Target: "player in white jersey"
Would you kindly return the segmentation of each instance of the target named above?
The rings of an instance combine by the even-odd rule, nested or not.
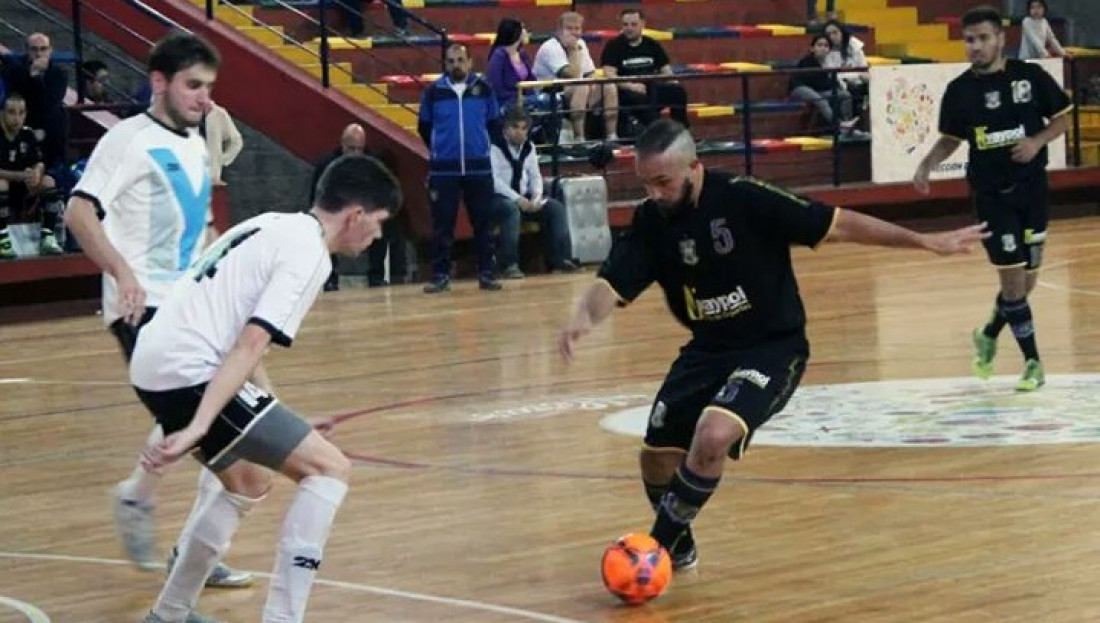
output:
[[[174,283],[200,253],[211,221],[210,206],[211,184],[206,146],[196,129],[208,100],[219,62],[218,55],[208,43],[190,34],[171,34],[156,45],[149,58],[149,73],[154,92],[153,106],[145,113],[125,120],[110,129],[98,143],[71,198],[64,219],[91,258],[103,269],[103,316],[128,361],[139,329],[153,316]],[[138,466],[115,490],[115,518],[127,554],[141,569],[161,568],[155,560],[154,495],[161,476]],[[208,579],[211,586],[236,587],[250,585],[253,576],[219,565]],[[201,478],[196,508],[222,487],[215,478]],[[152,442],[163,438],[158,425],[150,435]],[[102,224],[97,220],[97,208],[105,214]]]
[[[271,342],[288,348],[331,271],[331,252],[356,257],[381,235],[381,225],[402,203],[396,178],[373,157],[346,154],[329,165],[319,181],[314,205],[309,213],[264,214],[243,222],[226,232],[202,254],[140,334],[131,363],[131,380],[140,397],[164,429],[167,438],[146,448],[146,465],[159,469],[189,451],[221,480],[226,488],[189,519],[181,534],[179,558],[145,623],[183,622],[193,611],[205,577],[228,546],[243,516],[269,491],[271,470],[280,472],[299,484],[281,528],[271,586],[262,619],[263,623],[303,622],[308,597],[336,511],[346,495],[351,466],[344,454],[270,393],[247,381]]]

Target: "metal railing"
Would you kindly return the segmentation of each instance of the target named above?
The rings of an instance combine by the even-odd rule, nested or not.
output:
[[[731,106],[729,136],[741,138],[731,142],[744,144],[740,152],[741,168],[746,175],[753,175],[757,168],[759,156],[753,146],[754,140],[768,138],[783,139],[789,136],[762,136],[758,130],[760,114],[753,105],[762,98],[755,98],[753,86],[757,80],[783,78],[789,79],[800,75],[827,74],[835,80],[838,74],[865,72],[870,68],[791,69],[764,71],[728,71],[606,78],[590,78],[529,81],[519,83],[518,105],[523,105],[525,91],[540,90],[557,93],[568,87],[586,85],[617,85],[630,82],[642,83],[677,82],[686,85],[700,81],[736,81],[742,90],[737,100],[718,103]],[[1073,166],[1082,166],[1080,108],[1084,101],[1081,85],[1086,63],[1092,64],[1091,71],[1100,73],[1100,57],[1066,58],[1066,87],[1073,95],[1072,127],[1067,146]],[[843,179],[842,154],[847,147],[858,142],[845,139],[845,133],[837,122],[827,125],[824,132],[808,133],[831,141],[831,185],[839,186]],[[561,146],[556,131],[542,146],[544,154],[550,156],[551,176],[559,176],[563,155],[584,153],[601,141],[589,141],[579,146]],[[557,97],[549,97],[549,110],[540,113],[552,120],[550,127],[568,123],[567,112],[561,110]],[[834,111],[839,110],[840,94],[834,89],[830,102]],[[882,114],[875,103],[871,103],[870,114]],[[629,111],[629,107],[619,106],[619,112]]]

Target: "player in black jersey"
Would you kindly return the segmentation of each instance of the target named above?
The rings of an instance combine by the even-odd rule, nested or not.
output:
[[[667,119],[651,124],[636,144],[636,168],[650,198],[636,209],[630,229],[616,241],[595,282],[585,293],[559,339],[559,348],[566,360],[572,359],[575,341],[607,317],[616,306],[626,306],[654,282],[660,284],[671,312],[693,335],[673,363],[653,405],[641,457],[641,472],[646,494],[658,515],[651,534],[671,552],[676,569],[694,566],[697,556],[689,524],[716,488],[727,456],[737,460],[744,452],[755,430],[783,408],[800,381],[810,352],[805,331],[806,317],[792,266],[790,245],[815,246],[826,241],[845,241],[886,246],[925,249],[943,255],[965,252],[985,236],[983,224],[943,233],[921,234],[859,213],[827,206],[754,179],[705,169],[697,157],[693,137],[682,125]]]
[[[39,253],[43,255],[57,255],[63,252],[54,234],[61,209],[60,198],[54,179],[45,172],[45,165],[33,130],[25,126],[28,106],[23,95],[14,92],[8,94],[3,104],[0,120],[0,192],[7,192],[7,203],[0,203],[0,259],[16,259],[16,254],[8,228],[9,214],[14,213],[21,215],[36,204],[41,216],[41,229]]]
[[[967,12],[962,20],[966,48],[972,68],[949,83],[942,99],[939,126],[942,135],[919,166],[913,181],[919,191],[927,193],[929,174],[965,140],[970,147],[967,177],[979,221],[987,222],[992,235],[984,242],[991,263],[999,270],[1000,287],[989,323],[973,332],[975,374],[984,379],[991,377],[997,338],[1006,323],[1010,326],[1025,360],[1025,370],[1015,389],[1031,392],[1044,384],[1045,378],[1036,343],[1032,312],[1027,297],[1036,284],[1046,237],[1048,215],[1047,144],[1067,131],[1072,103],[1050,75],[1038,65],[1005,57],[1001,16],[994,8],[982,7]]]

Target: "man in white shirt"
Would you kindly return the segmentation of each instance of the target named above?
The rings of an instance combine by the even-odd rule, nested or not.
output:
[[[583,17],[574,11],[561,14],[553,37],[545,41],[538,49],[532,69],[537,80],[591,78],[595,75],[596,66],[583,38]],[[568,106],[574,141],[585,141],[585,118],[587,112],[602,104],[605,130],[607,140],[617,140],[618,106],[617,90],[613,84],[568,86],[563,90]]]
[[[495,138],[490,152],[494,186],[494,203],[493,212],[500,220],[500,236],[497,259],[501,269],[501,277],[508,279],[521,279],[525,277],[518,264],[518,245],[521,220],[537,221],[544,236],[546,260],[552,272],[574,272],[578,268],[571,260],[572,250],[565,206],[554,198],[545,196],[543,180],[539,167],[537,150],[528,138],[530,119],[521,108],[509,108],[504,119],[503,135]]]
[[[266,213],[243,222],[226,232],[196,260],[140,335],[130,369],[131,381],[140,398],[166,432],[164,440],[146,447],[144,463],[159,470],[190,451],[225,487],[189,519],[181,534],[179,557],[145,623],[189,622],[206,576],[226,550],[241,520],[270,491],[271,471],[278,471],[299,485],[281,529],[263,623],[302,623],[310,592],[337,509],[347,493],[351,464],[345,455],[269,392],[248,381],[271,343],[289,347],[331,270],[330,252],[355,258],[381,235],[381,225],[402,203],[398,180],[376,158],[346,154],[332,163],[321,177],[314,206],[308,213]]]
[[[173,285],[200,252],[212,218],[210,211],[211,179],[205,142],[196,130],[205,111],[220,61],[216,50],[200,38],[176,32],[162,39],[151,52],[148,69],[154,97],[150,110],[114,125],[98,142],[71,197],[64,219],[88,256],[103,270],[103,318],[129,361],[139,329],[152,318]],[[156,491],[162,474],[148,471],[138,464],[129,478],[116,487],[114,512],[118,532],[129,558],[142,570],[157,570],[153,517]],[[208,580],[211,586],[240,587],[251,585],[252,576],[219,565]],[[201,478],[195,509],[222,488],[215,478]],[[154,442],[162,437],[159,425],[148,436]],[[100,224],[97,209],[106,215]],[[257,381],[267,383],[261,372]]]

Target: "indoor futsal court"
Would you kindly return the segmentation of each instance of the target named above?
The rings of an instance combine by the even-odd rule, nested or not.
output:
[[[1100,444],[1100,216],[1053,221],[1040,285],[1031,298],[1048,384],[1034,395],[1013,393],[1023,363],[1009,332],[1002,334],[995,378],[983,383],[970,374],[970,331],[988,318],[997,280],[982,251],[953,258],[844,245],[794,253],[814,351],[802,386],[786,411],[761,431],[743,463],[729,465],[721,486],[694,526],[701,557],[697,570],[676,577],[664,595],[644,607],[624,607],[601,586],[598,564],[605,545],[624,533],[648,531],[652,518],[637,472],[637,451],[653,394],[687,334],[671,317],[656,286],[579,343],[577,361],[567,368],[555,352],[557,331],[594,275],[528,277],[498,293],[479,292],[472,281],[457,282],[451,295],[425,296],[417,286],[324,293],[290,350],[273,348],[266,362],[280,399],[331,428],[332,438],[355,462],[351,491],[339,514],[310,603],[310,622],[506,623],[822,622],[1055,623],[1100,621]],[[110,489],[131,470],[150,423],[131,390],[115,343],[96,316],[0,325],[0,622],[127,623],[140,621],[163,584],[161,574],[143,574],[124,562],[111,517]],[[293,488],[285,479],[243,524],[225,562],[264,574],[272,565],[279,522]],[[197,465],[186,459],[168,475],[159,500],[159,548],[167,554],[195,498]],[[250,589],[205,591],[199,609],[226,622],[256,621],[267,592],[267,577]]]

